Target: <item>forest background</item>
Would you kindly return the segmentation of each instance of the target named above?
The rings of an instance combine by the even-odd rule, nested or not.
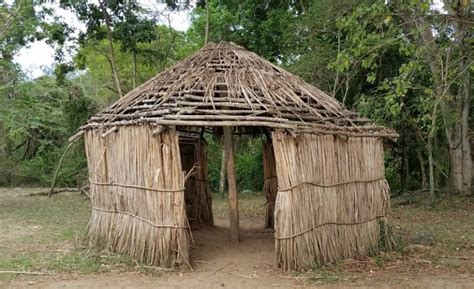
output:
[[[299,76],[375,122],[395,129],[401,135],[396,143],[387,143],[386,158],[386,175],[394,195],[428,190],[433,200],[448,195],[472,195],[473,106],[471,100],[473,89],[473,6],[470,0],[444,0],[436,5],[426,0],[392,1],[358,0],[299,0],[252,0],[164,1],[168,11],[189,10],[191,25],[187,31],[178,31],[159,21],[157,15],[163,13],[130,0],[88,1],[60,0],[57,5],[75,14],[86,28],[80,33],[66,20],[59,17],[41,1],[16,0],[8,4],[0,4],[0,186],[48,186],[70,136],[92,115],[109,105],[143,82],[202,47],[206,41],[232,41],[249,49]],[[236,161],[239,191],[261,191],[263,185],[262,152],[264,139],[260,137],[238,137]],[[55,66],[47,75],[32,79],[24,73],[14,59],[22,48],[37,40],[44,40],[55,49]],[[68,155],[59,174],[58,186],[82,186],[88,179],[83,145],[76,145]],[[206,137],[209,144],[209,171],[212,191],[219,191],[221,161],[220,140],[213,137]]]

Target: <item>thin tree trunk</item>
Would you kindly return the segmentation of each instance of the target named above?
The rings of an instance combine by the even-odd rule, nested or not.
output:
[[[402,193],[406,193],[408,190],[408,168],[407,170],[408,165],[407,162],[408,164],[407,156],[406,147],[407,146],[402,144],[401,162],[400,169],[400,179],[401,191]]]
[[[336,94],[338,89],[337,89],[339,82],[339,69],[336,69],[336,75],[334,81],[332,95],[333,98],[336,98]],[[341,45],[341,44],[340,37],[341,39],[340,33],[341,35],[339,28],[338,30],[337,38],[338,40],[338,54],[339,56]]]
[[[132,70],[133,68],[132,75],[132,87],[135,88],[136,88],[136,84],[137,70],[137,56],[136,51],[134,48],[132,51]]]
[[[110,61],[113,79],[114,79],[115,85],[120,98],[124,97],[123,96],[122,90],[120,85],[120,81],[117,70],[116,63],[115,55],[113,45],[113,39],[110,24],[111,26],[109,16],[106,10],[106,8],[103,2],[99,0],[100,7],[104,18],[107,34],[109,45]]]
[[[461,194],[466,195],[473,194],[472,185],[472,179],[473,167],[470,143],[469,128],[469,122],[471,99],[471,71],[470,67],[472,58],[471,46],[468,42],[468,38],[471,34],[472,25],[465,27],[469,24],[464,23],[460,23],[460,29],[463,34],[460,42],[462,54],[462,58],[460,62],[460,70],[463,75],[461,79],[460,99],[461,103],[460,112],[460,127],[462,151],[462,189]],[[463,5],[467,5],[466,1]]]
[[[428,131],[427,142],[428,164],[429,168],[429,190],[431,202],[435,202],[435,194],[436,178],[434,168],[433,145],[433,141],[435,140],[437,116],[439,102],[441,102],[440,86],[438,84],[435,88],[435,102],[433,110],[431,114],[432,116],[431,123],[430,127]]]
[[[69,143],[66,147],[59,161],[54,175],[52,181],[50,189],[48,193],[48,197],[52,197],[51,196],[53,193],[56,183],[58,175],[64,160],[68,153],[70,149],[79,138],[79,137],[75,139],[69,142]]]
[[[434,171],[433,154],[432,143],[432,139],[429,135],[427,142],[428,161],[429,171],[429,192],[431,200],[431,202],[435,202],[435,180]]]
[[[224,146],[226,155],[227,167],[228,193],[229,197],[230,219],[230,236],[233,241],[239,241],[239,216],[238,207],[237,190],[234,159],[233,127],[224,127]]]
[[[209,4],[209,0],[206,0],[206,20],[205,33],[205,37],[204,44],[206,45],[208,43],[209,37],[209,19],[210,15]]]
[[[424,190],[427,188],[427,182],[426,171],[424,162],[421,150],[417,150],[417,157],[419,161],[420,167],[421,176],[422,178],[421,189]]]
[[[223,142],[221,142],[222,144],[222,155],[221,160],[220,177],[219,188],[219,192],[223,197],[224,195],[225,188],[226,172],[226,158],[225,160],[226,155]]]
[[[208,43],[209,35],[209,18],[210,14],[209,7],[209,0],[206,0],[206,20],[205,33],[205,37],[204,44],[206,45]]]

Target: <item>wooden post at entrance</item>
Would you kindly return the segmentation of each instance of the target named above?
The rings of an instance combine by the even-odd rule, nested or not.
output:
[[[239,241],[239,218],[238,205],[237,192],[236,179],[234,158],[233,127],[223,127],[224,141],[224,147],[227,165],[228,194],[229,198],[230,218],[230,233],[232,241]]]

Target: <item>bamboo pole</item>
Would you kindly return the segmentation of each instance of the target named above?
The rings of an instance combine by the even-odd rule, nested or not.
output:
[[[239,241],[239,217],[238,206],[237,191],[235,169],[234,156],[233,133],[233,127],[224,127],[224,146],[226,158],[227,166],[228,193],[229,197],[230,219],[230,236],[233,241]]]

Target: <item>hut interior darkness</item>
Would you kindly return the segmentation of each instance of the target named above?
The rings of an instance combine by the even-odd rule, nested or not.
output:
[[[389,188],[384,177],[383,140],[396,138],[397,134],[392,130],[372,124],[325,93],[249,51],[231,42],[210,43],[196,53],[154,77],[132,91],[105,110],[92,117],[72,139],[84,135],[90,180],[92,211],[89,226],[91,241],[150,265],[170,267],[189,263],[189,243],[192,238],[189,221],[213,225],[210,188],[207,179],[207,146],[202,134],[206,131],[222,136],[226,155],[229,193],[231,239],[238,241],[239,237],[238,204],[234,162],[233,133],[264,133],[269,136],[264,148],[264,191],[267,198],[267,218],[265,226],[275,230],[275,266],[287,270],[306,268],[317,263],[329,262],[357,255],[364,255],[376,250],[389,215]]]

